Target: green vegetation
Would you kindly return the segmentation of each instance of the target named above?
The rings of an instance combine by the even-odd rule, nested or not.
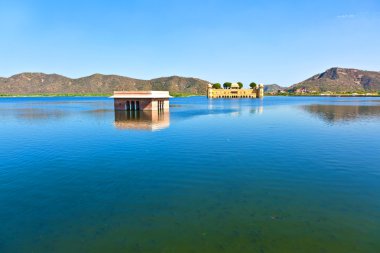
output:
[[[63,93],[59,94],[51,93],[36,93],[34,94],[0,94],[0,97],[107,97],[112,96],[112,94],[106,93],[87,93],[83,94],[77,93]]]
[[[187,93],[171,92],[170,91],[170,95],[173,97],[188,97],[195,96],[199,96],[199,94]]]
[[[226,89],[230,89],[232,84],[231,82],[226,82],[223,84],[223,88]]]
[[[367,97],[365,96],[371,97],[375,97],[380,96],[380,93],[375,93],[377,92],[372,93],[364,92],[342,92],[338,93],[334,92],[318,92],[300,93],[296,93],[292,91],[282,91],[280,92],[266,92],[265,95],[274,96],[285,96],[306,97],[321,96],[344,97]]]
[[[72,93],[67,93],[63,94],[0,94],[0,97],[109,97],[113,95],[111,94],[105,93],[101,94],[97,93],[88,93],[84,94]],[[174,97],[184,97],[197,96],[197,94],[189,93],[184,93],[174,92],[169,94]]]
[[[223,88],[226,89],[231,89],[232,85],[232,83],[230,82],[226,82],[223,84]],[[218,86],[221,84],[218,83],[216,83],[211,87],[215,89],[219,89],[222,88]],[[244,86],[242,82],[237,82],[238,86],[239,84],[239,89],[242,89]],[[257,84],[253,82],[250,85],[251,88],[256,88],[257,86]]]
[[[217,89],[221,89],[221,84],[220,83],[216,83],[214,84],[213,84],[212,88]]]
[[[249,86],[253,89],[255,89],[257,86],[258,85],[254,82],[251,82]]]

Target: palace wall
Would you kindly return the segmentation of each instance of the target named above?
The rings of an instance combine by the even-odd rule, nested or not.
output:
[[[208,88],[208,97],[211,98],[256,98],[257,96],[257,94],[256,89],[214,89],[210,88],[209,90]]]
[[[259,84],[258,88],[252,89],[240,89],[236,88],[228,89],[215,89],[211,88],[211,84],[208,88],[207,93],[207,97],[210,98],[260,98],[264,97],[264,86]]]

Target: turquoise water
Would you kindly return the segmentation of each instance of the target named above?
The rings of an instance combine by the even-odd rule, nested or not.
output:
[[[170,112],[162,115],[114,113],[112,100],[105,98],[0,98],[0,252],[260,252],[380,252],[380,98],[325,98],[267,97],[262,100],[208,100],[204,97],[172,98]]]

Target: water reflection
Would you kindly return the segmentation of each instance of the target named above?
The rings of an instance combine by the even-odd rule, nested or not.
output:
[[[115,111],[115,120],[114,124],[116,128],[121,129],[128,129],[143,130],[154,131],[164,129],[170,127],[170,112],[166,111]]]
[[[208,102],[207,107],[209,114],[219,113],[221,112],[228,113],[232,116],[236,116],[237,117],[242,115],[242,113],[248,109],[251,114],[263,114],[264,110],[264,102],[261,98],[260,100],[256,99],[209,99]]]
[[[51,109],[29,108],[18,108],[6,109],[0,108],[0,117],[14,117],[18,119],[31,121],[38,120],[60,119],[68,115],[68,112],[67,112],[63,110],[55,109]]]
[[[357,120],[362,118],[373,117],[380,117],[380,106],[346,105],[332,105],[316,104],[303,106],[302,105],[302,109],[316,116],[329,123],[332,123],[344,121],[352,121]]]
[[[260,106],[252,108],[250,111],[251,114],[263,114],[264,110],[264,108],[261,104]]]

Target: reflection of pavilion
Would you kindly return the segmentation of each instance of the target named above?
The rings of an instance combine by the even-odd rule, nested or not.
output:
[[[154,131],[167,128],[170,126],[170,114],[168,110],[164,111],[115,111],[115,120],[114,124],[116,128],[121,129],[128,129],[145,130]]]
[[[254,108],[249,111],[253,114],[263,114],[264,108],[261,104],[260,106]]]

